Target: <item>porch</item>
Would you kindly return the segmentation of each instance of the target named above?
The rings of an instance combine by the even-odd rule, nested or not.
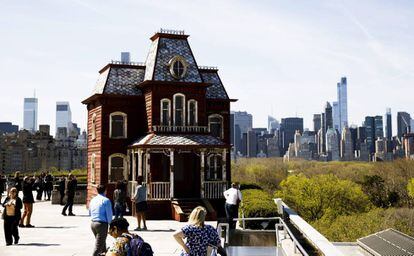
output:
[[[223,199],[223,192],[227,189],[230,163],[228,161],[229,157],[228,150],[229,146],[225,144],[220,140],[209,135],[160,135],[150,134],[131,145],[128,151],[127,161],[129,173],[129,182],[128,189],[131,194],[133,194],[137,185],[137,177],[142,176],[147,187],[149,201],[156,201],[182,199]]]

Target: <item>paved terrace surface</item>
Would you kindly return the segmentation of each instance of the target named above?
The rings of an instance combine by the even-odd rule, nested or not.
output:
[[[85,205],[75,205],[73,210],[76,216],[61,216],[62,205],[53,205],[48,201],[36,201],[33,207],[32,223],[36,228],[19,228],[20,241],[18,245],[5,246],[4,232],[3,227],[3,220],[0,220],[0,256],[25,256],[29,255],[36,256],[75,256],[92,255],[92,251],[94,246],[94,237],[90,229],[90,219]],[[180,249],[178,245],[172,237],[172,233],[186,224],[174,221],[147,221],[148,231],[132,231],[137,225],[136,219],[130,216],[125,216],[130,224],[130,231],[138,234],[151,245],[154,251],[155,255],[179,255]],[[107,240],[107,246],[111,245],[114,239],[108,235]],[[216,226],[214,221],[207,223]],[[3,211],[1,206],[0,210]]]

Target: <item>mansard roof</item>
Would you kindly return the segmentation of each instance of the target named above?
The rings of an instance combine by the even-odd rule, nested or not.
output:
[[[95,94],[111,94],[135,96],[142,95],[142,91],[137,86],[144,81],[165,82],[202,83],[208,84],[206,95],[206,99],[221,99],[228,100],[229,98],[218,74],[218,68],[198,67],[197,64],[187,40],[188,36],[183,33],[172,33],[163,31],[160,33],[156,33],[151,39],[152,41],[148,55],[145,63],[137,63],[131,62],[125,63],[114,61],[107,65],[101,70],[93,92]],[[187,70],[186,75],[178,79],[173,77],[170,73],[168,63],[174,56],[179,56],[185,60],[187,64]]]

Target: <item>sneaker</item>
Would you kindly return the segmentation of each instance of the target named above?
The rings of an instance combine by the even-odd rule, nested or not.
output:
[[[18,227],[23,228],[26,226],[22,224],[19,224]]]
[[[68,216],[77,216],[75,214],[71,213],[69,213]]]
[[[64,212],[60,213],[64,216],[66,216],[68,215]]]
[[[29,224],[28,224],[24,227],[30,228],[34,228],[36,226]]]
[[[142,228],[138,227],[133,230],[135,231],[141,231],[141,229]]]
[[[146,231],[147,231],[147,227],[145,227],[141,230]]]

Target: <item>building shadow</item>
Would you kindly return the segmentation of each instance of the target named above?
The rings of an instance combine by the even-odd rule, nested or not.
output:
[[[149,232],[174,232],[177,230],[173,229],[152,229],[150,230],[138,230],[140,231],[131,230],[131,231],[136,233],[137,232],[146,232],[144,233]]]
[[[56,244],[40,243],[22,243],[15,245],[18,246],[31,246],[44,247],[55,246],[59,246],[62,244]]]
[[[36,226],[36,230],[37,228],[50,229],[65,229],[76,228],[76,226]]]

